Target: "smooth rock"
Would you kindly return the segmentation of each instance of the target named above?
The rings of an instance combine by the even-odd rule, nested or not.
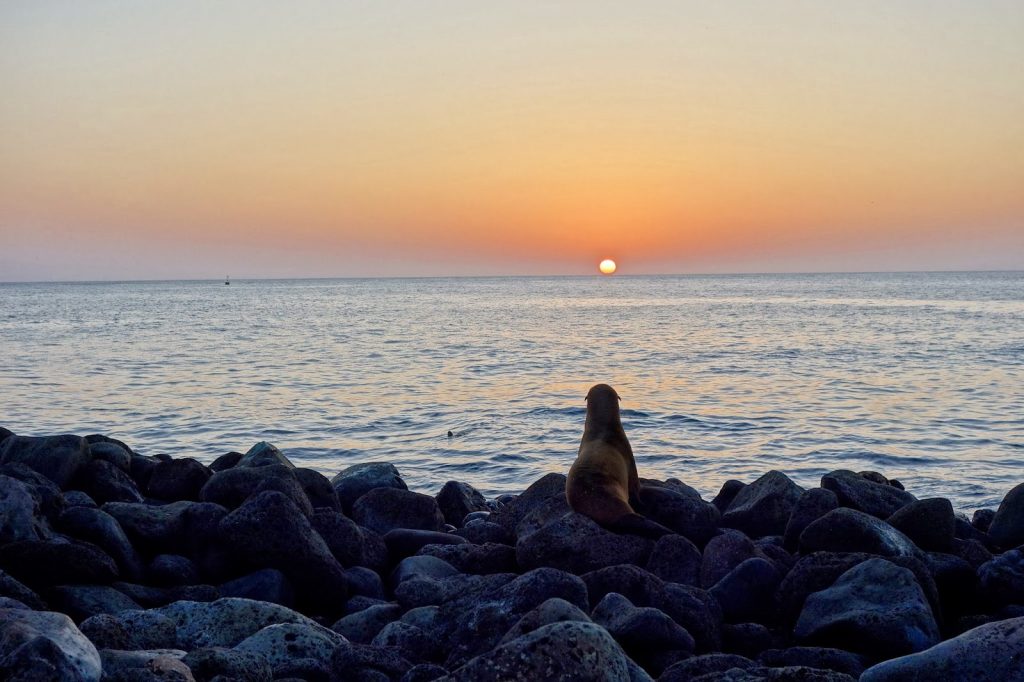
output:
[[[1009,548],[1024,544],[1024,482],[1010,490],[1001,502],[991,521],[988,531],[989,536],[993,542],[1002,547]]]
[[[99,681],[101,674],[101,661],[96,647],[81,633],[68,616],[60,613],[17,609],[2,609],[0,613],[0,676],[12,680],[62,680]]]
[[[489,510],[484,496],[469,484],[455,481],[447,481],[436,497],[436,501],[447,523],[457,527],[461,527],[466,516],[472,512]]]
[[[76,623],[99,614],[115,614],[126,611],[138,610],[140,606],[127,596],[112,587],[97,585],[66,585],[53,588],[47,592],[48,602],[51,607],[70,616]]]
[[[785,529],[784,536],[784,547],[790,550],[794,550],[798,547],[800,534],[804,531],[806,527],[829,512],[839,507],[838,497],[832,491],[821,488],[811,488],[803,492],[797,500]]]
[[[493,543],[511,545],[515,544],[515,535],[499,524],[488,521],[472,521],[451,533],[464,538],[475,544]]]
[[[45,437],[33,437],[12,435],[0,442],[0,463],[21,463],[41,474],[63,489],[68,485],[78,472],[91,458],[86,440],[80,436],[64,435]]]
[[[520,567],[525,570],[546,566],[578,574],[621,563],[645,564],[653,547],[653,541],[643,537],[617,534],[604,529],[591,519],[581,514],[572,512],[522,538],[516,543],[516,559]]]
[[[0,465],[0,474],[16,479],[22,482],[36,501],[43,516],[52,521],[60,515],[67,506],[61,488],[47,477],[22,463],[15,462]]]
[[[5,475],[0,475],[0,545],[21,540],[43,540],[50,536],[49,528],[41,512],[39,502],[33,495],[28,486],[19,480]]]
[[[390,577],[390,582],[394,587],[408,579],[420,578],[440,579],[459,574],[458,570],[450,564],[433,556],[414,556],[403,559],[393,570]]]
[[[398,620],[402,615],[402,606],[392,603],[371,606],[355,613],[344,616],[332,625],[331,629],[352,642],[363,644],[368,644],[384,626],[391,622]]]
[[[198,461],[192,458],[180,458],[165,462],[160,462],[155,465],[148,480],[146,491],[149,496],[160,500],[173,501],[185,500],[198,501],[200,491],[213,474],[208,468]]]
[[[780,638],[775,636],[764,624],[749,623],[729,623],[722,625],[722,651],[754,659],[766,650],[780,646],[782,643]]]
[[[118,575],[118,569],[113,559],[91,543],[76,541],[61,542],[53,541],[20,541],[5,545],[0,553],[0,568],[33,589],[39,589],[55,585],[79,583],[102,584],[111,583]]]
[[[771,470],[738,492],[721,517],[721,526],[739,529],[751,538],[757,538],[769,535],[781,535],[785,532],[787,524],[798,499],[804,491],[782,472]]]
[[[249,636],[232,648],[235,652],[252,653],[262,656],[271,667],[275,677],[287,670],[298,659],[313,659],[316,663],[315,669],[322,670],[322,674],[326,677],[329,671],[331,658],[336,647],[346,640],[335,632],[318,625],[291,623],[283,623],[268,626]]]
[[[1024,679],[1024,617],[1017,617],[980,626],[921,652],[881,662],[867,669],[860,678],[860,682],[931,682],[935,680],[970,680],[974,682],[999,682]]]
[[[590,605],[594,608],[608,593],[618,593],[637,606],[660,606],[664,600],[665,582],[638,566],[628,564],[613,565],[584,574],[582,578],[587,588]]]
[[[655,605],[665,612],[688,631],[695,640],[697,651],[703,653],[719,650],[721,646],[721,631],[723,616],[717,600],[706,591],[696,587],[672,583],[665,583],[662,603]]]
[[[840,508],[830,512],[808,525],[801,535],[799,542],[800,554],[808,554],[818,551],[865,552],[885,557],[908,556],[920,556],[921,552],[910,539],[887,523],[871,515],[850,508]]]
[[[955,529],[955,519],[952,505],[947,498],[928,498],[911,502],[903,506],[887,519],[887,523],[904,534],[920,548],[927,551],[948,552],[952,546]]]
[[[709,591],[717,600],[721,606],[725,620],[730,623],[751,622],[766,623],[772,620],[774,615],[774,594],[783,577],[773,563],[759,557],[754,557],[744,561],[717,582]]]
[[[407,485],[402,479],[394,465],[386,462],[373,462],[353,465],[343,470],[331,479],[331,483],[335,490],[345,513],[349,514],[355,502],[363,495],[371,490],[379,488],[389,488],[401,490],[408,490]]]
[[[121,576],[134,580],[142,576],[142,560],[118,522],[113,516],[97,508],[79,506],[69,508],[62,513],[57,522],[57,526],[62,532],[84,541],[91,542],[113,558],[120,570]]]
[[[100,504],[108,502],[143,502],[143,497],[137,487],[135,482],[126,472],[107,461],[95,459],[80,467],[69,485],[85,492]]]
[[[378,599],[384,599],[385,597],[383,582],[379,574],[375,571],[366,567],[357,566],[345,570],[345,574],[349,589],[350,594],[355,595],[360,595]]]
[[[433,531],[441,531],[444,526],[444,518],[433,497],[402,489],[378,487],[363,494],[352,506],[352,519],[358,524],[382,534],[397,528],[406,528]]]
[[[837,470],[823,476],[821,480],[821,487],[835,492],[841,506],[855,509],[880,519],[887,519],[900,508],[916,499],[913,495],[893,486],[875,482],[849,470]]]
[[[692,542],[682,535],[674,534],[664,536],[656,541],[646,565],[647,570],[665,581],[693,585],[699,585],[702,557],[701,552]]]
[[[238,598],[251,599],[275,603],[292,609],[295,600],[294,589],[286,576],[280,570],[268,568],[253,572],[222,584],[218,588],[221,596]]]
[[[214,601],[221,596],[215,587],[208,585],[188,585],[163,588],[122,582],[115,582],[111,586],[125,594],[145,609],[164,606],[176,601]]]
[[[132,455],[131,451],[124,446],[115,442],[103,441],[88,443],[88,449],[90,457],[94,460],[101,460],[106,461],[115,466],[126,473],[130,473],[131,469],[131,461]],[[86,437],[87,442],[90,437]]]
[[[337,493],[328,478],[316,470],[307,468],[294,468],[296,478],[302,487],[314,510],[323,508],[338,512],[342,511],[341,506]]]
[[[592,623],[572,622],[561,622],[544,626],[471,660],[443,680],[474,682],[493,682],[515,680],[571,680],[575,682],[622,682],[626,680],[650,680],[649,676],[638,677],[621,648],[604,628]]]
[[[794,635],[798,640],[812,644],[834,647],[882,658],[921,651],[939,642],[939,631],[929,603],[911,571],[880,558],[874,558],[861,563],[845,572],[830,588],[811,594],[807,599],[794,629]]]
[[[971,519],[971,525],[976,529],[984,533],[989,533],[992,521],[994,520],[995,510],[991,509],[976,509]]]
[[[197,648],[215,646],[232,647],[251,635],[270,625],[289,623],[295,623],[317,628],[321,627],[305,616],[277,604],[245,599],[223,598],[213,602],[194,602],[182,601],[151,611],[170,619],[175,623],[178,647],[187,651]]]

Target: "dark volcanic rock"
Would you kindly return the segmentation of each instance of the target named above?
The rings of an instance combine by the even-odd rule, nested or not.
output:
[[[217,647],[205,647],[189,652],[181,661],[189,667],[198,682],[207,682],[217,678],[221,680],[235,682],[270,682],[273,678],[272,669],[263,656],[257,653]]]
[[[374,488],[360,497],[352,507],[352,518],[358,524],[382,534],[397,528],[406,528],[435,531],[444,529],[444,518],[433,497],[397,488]]]
[[[355,643],[368,644],[385,625],[399,619],[402,615],[402,607],[397,604],[389,603],[373,606],[343,617],[333,624],[331,629]]]
[[[691,635],[664,612],[652,607],[636,607],[630,601],[620,594],[612,592],[606,595],[594,609],[592,616],[595,622],[605,627],[608,631],[630,656],[646,668],[655,654],[669,650],[680,651],[690,654],[694,649],[695,644]]]
[[[295,468],[294,472],[296,477],[306,494],[314,510],[321,508],[325,508],[341,512],[341,505],[337,493],[327,477],[315,470],[306,468]]]
[[[392,561],[396,561],[408,556],[415,554],[423,547],[427,545],[449,545],[470,544],[468,540],[460,536],[439,531],[419,530],[408,528],[396,528],[385,533],[383,537]]]
[[[73,507],[66,510],[58,520],[58,527],[61,531],[78,539],[93,543],[114,559],[120,569],[120,575],[130,580],[140,579],[142,572],[142,560],[131,544],[127,536],[115,518],[100,509],[85,507]]]
[[[6,437],[0,444],[0,464],[21,463],[46,477],[62,488],[66,487],[80,470],[90,459],[87,441],[79,436],[67,435],[44,437],[14,436]]]
[[[0,677],[14,681],[73,680],[85,682],[99,682],[101,674],[101,663],[99,654],[95,647],[75,626],[68,616],[53,612],[44,612],[16,609],[0,609]]]
[[[796,502],[804,491],[784,474],[773,469],[739,491],[721,517],[721,525],[738,529],[750,537],[755,538],[771,535],[783,535]]]
[[[754,668],[757,664],[752,660],[746,657],[733,654],[717,653],[712,653],[693,657],[677,663],[666,669],[658,679],[658,682],[689,682],[698,678],[705,679],[700,676],[722,673],[735,669],[743,670]]]
[[[470,485],[465,483],[454,481],[447,481],[436,497],[437,503],[442,512],[447,523],[457,527],[461,526],[466,515],[475,511],[487,511],[488,507],[484,496]]]
[[[558,622],[567,622],[571,621],[584,622],[592,622],[590,617],[579,608],[560,598],[550,598],[528,612],[506,632],[499,644],[503,644],[529,633],[543,626]]]
[[[516,545],[517,563],[525,570],[547,566],[578,574],[621,563],[643,564],[647,561],[654,543],[651,539],[630,535],[620,535],[604,529],[591,519],[581,514],[570,512],[561,518],[520,539]]]
[[[25,485],[32,496],[38,503],[40,512],[49,520],[55,519],[62,513],[66,506],[64,495],[58,485],[42,474],[21,463],[10,463],[0,465],[0,475],[4,475],[17,480]]]
[[[65,508],[79,507],[98,508],[97,503],[87,494],[82,491],[72,490],[64,493],[63,495],[65,502]]]
[[[500,525],[493,522],[480,520],[471,522],[451,533],[465,538],[475,544],[496,543],[513,545],[515,541],[515,535]]]
[[[408,490],[407,486],[400,476],[398,470],[392,464],[384,462],[356,464],[345,469],[331,479],[331,483],[335,490],[342,506],[342,510],[347,514],[351,513],[354,503],[363,495],[371,490],[378,488],[389,488],[403,490]]]
[[[665,581],[693,585],[699,584],[699,580],[702,557],[700,550],[689,540],[683,536],[678,534],[664,536],[656,541],[646,566],[647,570]]]
[[[294,468],[294,464],[290,462],[287,457],[282,454],[278,448],[269,442],[261,441],[250,448],[247,452],[235,465],[236,468],[259,467],[270,465],[281,465],[290,468]]]
[[[717,582],[709,591],[717,600],[721,606],[725,620],[732,623],[747,622],[765,623],[772,620],[774,609],[774,594],[783,576],[771,562],[757,556],[744,561]]]
[[[146,490],[149,496],[157,499],[169,501],[189,500],[198,501],[200,491],[212,475],[211,471],[197,460],[190,458],[181,458],[165,462],[160,462],[155,465],[147,483]]]
[[[901,556],[918,556],[921,552],[907,537],[884,521],[859,511],[846,508],[841,508],[832,511],[810,524],[800,536],[800,553],[805,554],[820,551],[866,552],[886,557]]]
[[[154,457],[138,455],[131,456],[130,468],[128,472],[136,484],[139,489],[145,489],[156,465],[160,462],[165,460]]]
[[[754,659],[766,650],[780,646],[782,642],[765,626],[758,623],[737,623],[722,625],[722,648],[724,652],[738,655]]]
[[[1009,603],[1024,604],[1024,552],[1020,549],[1015,549],[998,556],[982,565],[978,570],[978,575],[982,592],[994,606]]]
[[[294,605],[294,589],[285,575],[277,569],[268,568],[259,570],[222,584],[218,588],[221,596],[228,597],[251,599],[275,603],[290,608]]]
[[[34,610],[46,610],[46,605],[43,601],[35,592],[19,581],[0,569],[0,596],[18,601],[24,604]]]
[[[790,550],[795,550],[798,545],[800,535],[806,527],[829,512],[839,507],[838,497],[832,491],[821,488],[813,488],[804,491],[797,500],[785,529],[784,538],[784,546]]]
[[[971,520],[972,526],[981,532],[988,533],[995,515],[995,510],[989,509],[976,509]]]
[[[718,650],[721,645],[721,629],[723,617],[720,606],[715,598],[700,588],[671,583],[665,583],[664,594],[661,603],[653,605],[664,611],[692,635],[698,652],[706,652]]]
[[[87,493],[100,504],[107,502],[143,502],[143,497],[139,492],[133,479],[124,471],[107,461],[103,460],[92,460],[80,468],[70,485]]]
[[[719,524],[720,514],[715,506],[701,499],[699,495],[689,487],[680,486],[659,486],[650,485],[641,487],[639,495],[645,515],[650,519],[686,537],[699,546],[703,546],[715,532]]]
[[[130,473],[132,453],[127,447],[117,442],[107,441],[90,442],[87,448],[92,459],[97,460],[104,460],[114,465],[126,473]],[[90,437],[86,437],[88,443]]]
[[[809,595],[794,630],[797,639],[808,643],[834,647],[882,658],[921,651],[939,642],[939,631],[929,603],[911,571],[878,557],[861,563],[847,571],[829,588]]]
[[[433,556],[441,559],[456,567],[460,572],[474,574],[483,574],[517,572],[516,554],[514,548],[505,544],[489,543],[479,545],[467,543],[463,544],[426,545],[420,549],[419,554]]]
[[[397,679],[404,674],[412,667],[412,663],[403,657],[398,649],[343,642],[334,651],[330,665],[330,682],[343,682],[384,679],[388,680]],[[367,675],[368,671],[382,673],[383,677]]]
[[[163,588],[122,582],[115,582],[110,585],[145,608],[153,608],[167,605],[176,601],[188,601],[207,602],[216,600],[221,596],[216,588],[210,585],[186,585]]]
[[[578,682],[606,682],[630,680],[635,673],[631,662],[619,646],[604,628],[592,623],[564,622],[547,625],[471,660],[444,679],[454,682],[494,682],[510,680],[527,680],[560,679]]]
[[[944,616],[948,617],[952,613],[962,613],[968,610],[975,604],[978,597],[978,577],[974,568],[962,558],[949,554],[931,552],[926,555],[926,564],[934,580],[939,594]]]
[[[118,614],[101,614],[88,618],[79,625],[81,631],[99,649],[136,650],[170,648],[176,647],[176,631],[174,621],[153,611],[125,611]]]
[[[743,534],[733,531],[729,531],[713,538],[708,543],[703,553],[700,574],[700,585],[705,588],[709,588],[730,572],[743,561],[758,556],[764,558],[752,541]]]
[[[168,587],[184,585],[193,585],[198,583],[200,579],[198,570],[194,562],[184,556],[171,554],[160,554],[153,558],[147,569],[148,582],[154,586]]]
[[[114,502],[103,505],[102,510],[115,518],[136,549],[149,554],[179,551],[185,543],[184,536],[184,513],[198,502],[181,501],[164,505],[156,506],[137,503]]]
[[[893,486],[875,482],[851,471],[837,470],[823,476],[821,480],[821,487],[835,492],[841,506],[853,508],[881,519],[888,518],[900,508],[916,499],[913,495]]]
[[[391,585],[397,585],[407,580],[418,578],[442,579],[450,576],[459,574],[458,570],[450,564],[436,557],[430,556],[416,556],[403,559],[395,568],[390,577]]]
[[[1024,482],[1010,490],[1001,502],[992,520],[988,530],[991,540],[1002,547],[1009,548],[1024,544]]]
[[[68,615],[78,622],[99,614],[115,614],[125,611],[139,610],[140,606],[127,596],[112,587],[96,585],[66,585],[53,588],[47,592],[48,602],[52,608]]]
[[[38,498],[32,494],[30,487],[18,480],[5,475],[0,475],[0,545],[13,541],[26,540],[42,540],[47,538],[50,534],[46,521],[42,515]]]
[[[844,650],[824,647],[793,647],[786,649],[773,649],[762,652],[758,658],[758,662],[765,666],[772,667],[783,667],[802,666],[811,668],[831,670],[849,675],[854,678],[858,678],[864,669],[864,664],[860,656]]]
[[[736,496],[746,485],[746,484],[738,480],[730,479],[723,484],[719,492],[711,503],[723,514]]]
[[[411,661],[419,661],[436,660],[439,656],[439,642],[419,627],[400,621],[395,621],[384,626],[371,642],[372,646],[385,647],[392,647],[400,651],[402,655]]]
[[[345,641],[340,635],[319,625],[307,623],[284,623],[270,625],[249,636],[233,647],[233,651],[254,653],[263,657],[271,666],[275,677],[299,676],[304,679],[323,679],[327,677],[331,658],[335,648]]]
[[[308,520],[287,496],[277,491],[268,491],[255,494],[220,522],[220,532],[223,542],[238,556],[251,566],[277,568],[286,574],[298,591],[325,608],[340,608],[347,597],[347,585],[343,569],[331,553],[325,542],[312,528]]]
[[[212,472],[216,473],[224,470],[232,468],[242,459],[243,455],[242,453],[232,451],[220,456],[213,461],[209,466]]]
[[[296,612],[276,604],[245,599],[223,598],[209,603],[180,601],[161,608],[148,611],[143,613],[169,618],[174,624],[176,629],[177,647],[184,650],[213,646],[234,646],[246,638],[270,625],[285,623],[295,623],[320,628],[314,621]]]
[[[343,566],[364,565],[364,534],[356,523],[339,512],[324,508],[317,508],[309,519],[312,526],[321,536],[335,557]]]
[[[6,545],[0,553],[0,568],[31,588],[39,589],[55,585],[81,583],[100,584],[109,583],[117,577],[118,571],[115,562],[109,556],[94,545],[84,542],[19,541]]]
[[[202,501],[216,503],[230,510],[237,508],[251,496],[262,491],[275,490],[284,494],[307,516],[312,514],[313,508],[292,467],[281,464],[269,464],[262,466],[236,467],[215,473],[200,490],[199,496]]]
[[[1024,679],[1024,618],[1019,617],[980,626],[921,652],[882,662],[866,670],[860,678],[861,682],[902,682],[906,680],[970,680],[974,682],[999,682]]]
[[[514,498],[489,517],[490,522],[498,524],[516,537],[527,534],[543,525],[542,521],[549,521],[569,511],[565,495],[566,475],[558,473],[549,473],[533,483],[522,493]],[[537,517],[539,512],[541,517],[533,521],[527,520],[528,516]]]
[[[918,547],[927,551],[946,552],[950,550],[954,538],[955,522],[952,504],[946,498],[929,498],[911,502],[899,509],[887,519],[888,523],[912,540]]]

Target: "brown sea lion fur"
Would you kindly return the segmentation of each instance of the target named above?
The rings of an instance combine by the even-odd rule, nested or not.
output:
[[[587,393],[587,415],[578,455],[567,476],[566,495],[570,508],[589,517],[606,528],[619,532],[655,537],[671,533],[668,529],[636,513],[633,506],[638,502],[639,480],[632,450],[621,424],[618,393],[608,384],[597,384]]]

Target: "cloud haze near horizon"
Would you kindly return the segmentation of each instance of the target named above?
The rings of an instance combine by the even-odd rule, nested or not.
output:
[[[1018,2],[706,3],[649,2],[495,3],[108,2],[7,2],[0,11],[0,281],[194,278],[594,273],[601,257],[614,257],[623,273],[1024,269],[1024,5]]]

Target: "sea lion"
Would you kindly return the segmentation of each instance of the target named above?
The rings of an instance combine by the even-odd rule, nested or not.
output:
[[[587,393],[587,415],[578,455],[567,474],[566,495],[570,508],[589,517],[610,530],[658,538],[672,531],[638,514],[633,507],[639,503],[639,480],[632,450],[621,423],[619,405],[620,397],[612,387],[606,384],[596,384]]]

